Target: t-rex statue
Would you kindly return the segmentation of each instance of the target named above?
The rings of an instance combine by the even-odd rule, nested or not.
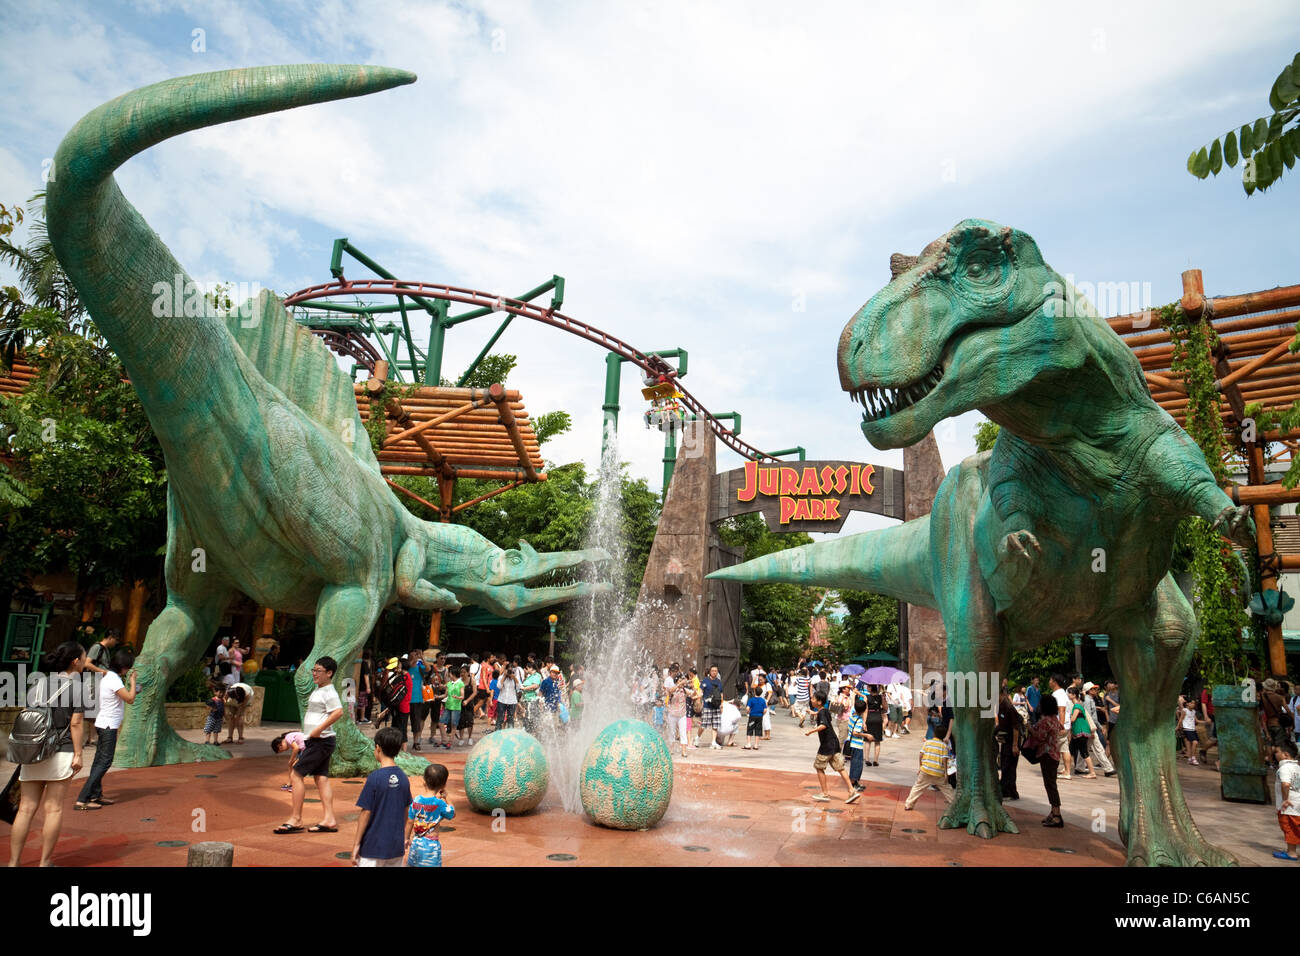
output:
[[[913,445],[941,420],[976,408],[1001,427],[994,449],[968,458],[948,472],[928,514],[900,526],[832,539],[769,555],[709,575],[748,582],[779,581],[866,590],[941,611],[948,638],[948,665],[961,696],[963,675],[1005,675],[1010,655],[1074,632],[1109,634],[1109,657],[1125,697],[1113,744],[1121,789],[1120,833],[1131,865],[1233,864],[1231,855],[1203,840],[1186,808],[1175,764],[1173,708],[1198,636],[1194,611],[1169,573],[1175,527],[1184,516],[1199,515],[1245,546],[1253,536],[1253,521],[1220,490],[1197,445],[1150,397],[1137,358],[1092,307],[1044,262],[1034,241],[1023,233],[988,221],[965,220],[914,257],[894,255],[891,282],[859,310],[839,337],[838,366],[842,388],[864,407],[861,428],[869,443],[881,449]],[[955,707],[960,789],[939,825],[986,837],[1017,830],[1000,803],[991,711],[959,698]]]
[[[46,197],[47,228],[55,252],[103,336],[121,359],[164,451],[168,481],[167,602],[149,628],[137,665],[140,695],[128,712],[115,762],[126,767],[226,758],[222,749],[184,741],[165,721],[165,689],[209,647],[224,609],[237,591],[276,611],[315,616],[315,645],[294,679],[302,703],[312,689],[311,666],[322,655],[353,662],[386,605],[448,610],[475,603],[507,617],[604,589],[604,583],[528,588],[525,583],[549,572],[608,557],[598,549],[542,555],[525,545],[505,552],[468,528],[419,520],[402,506],[383,478],[356,409],[352,384],[321,341],[294,322],[279,299],[267,292],[225,317],[208,306],[176,312],[174,288],[193,289],[184,270],[118,188],[111,174],[131,156],[186,131],[296,106],[362,95],[415,81],[412,73],[375,67],[306,65],[234,70],[168,80],[124,95],[91,111],[68,133],[57,151]],[[374,767],[373,748],[347,716],[340,723],[331,773],[348,775]]]

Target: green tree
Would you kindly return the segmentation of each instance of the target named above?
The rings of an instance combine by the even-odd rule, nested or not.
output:
[[[81,594],[151,574],[157,567],[160,544],[165,540],[166,480],[160,448],[117,356],[67,327],[65,316],[51,309],[30,308],[22,313],[19,329],[27,341],[40,341],[40,349],[26,356],[36,372],[33,382],[20,396],[0,398],[0,439],[27,504],[0,495],[0,590],[16,586],[32,575],[66,568],[77,572]]]
[[[741,620],[741,656],[772,666],[795,663],[807,642],[812,613],[823,593],[820,589],[782,583],[744,584]],[[746,514],[719,524],[719,537],[728,547],[743,547],[745,560],[810,543],[812,539],[804,533],[772,533],[759,514]]]
[[[1300,117],[1300,52],[1285,66],[1274,82],[1269,95],[1270,115],[1242,125],[1239,132],[1234,130],[1191,153],[1187,162],[1188,172],[1199,179],[1218,174],[1224,166],[1235,167],[1239,158],[1243,161],[1242,183],[1247,196],[1252,195],[1256,190],[1263,191],[1278,181],[1287,169],[1291,169],[1300,153],[1300,125],[1287,126]]]
[[[882,651],[898,655],[900,648],[898,622],[899,602],[895,599],[869,592],[840,589],[836,593],[848,612],[843,622],[842,644],[834,647],[842,660],[847,660],[860,654]]]
[[[15,270],[20,285],[0,288],[0,364],[11,366],[16,354],[25,347],[38,346],[46,329],[74,332],[101,347],[105,344],[88,316],[76,290],[61,268],[53,252],[44,221],[44,193],[38,193],[28,202],[29,235],[21,246],[14,241],[14,229],[25,221],[21,207],[0,207],[0,263]],[[58,323],[27,323],[23,321],[24,313],[33,308],[45,309],[58,315]]]
[[[1040,677],[1043,689],[1047,688],[1047,679],[1054,673],[1066,674],[1073,670],[1073,656],[1074,650],[1073,639],[1069,636],[1065,636],[1040,646],[1012,654],[1008,665],[1007,676],[1009,686],[1028,685],[1033,677]]]
[[[977,424],[974,437],[977,452],[991,451],[995,443],[1001,427],[992,421],[982,420]]]

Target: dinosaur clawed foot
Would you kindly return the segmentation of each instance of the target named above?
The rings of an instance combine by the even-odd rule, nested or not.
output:
[[[1217,516],[1213,524],[1213,530],[1248,550],[1256,546],[1256,529],[1248,506],[1234,507],[1230,506],[1224,508]]]
[[[961,787],[952,804],[939,820],[938,826],[942,829],[956,829],[964,826],[969,834],[984,839],[991,839],[999,832],[1018,833],[1018,829],[1004,809],[997,794],[982,788],[968,790]]]
[[[1042,547],[1035,535],[1029,531],[1023,529],[1007,534],[1004,540],[1004,550],[1008,555],[1030,559],[1037,555],[1042,553]]]

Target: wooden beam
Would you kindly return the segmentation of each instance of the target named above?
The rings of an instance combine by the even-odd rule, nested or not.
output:
[[[498,384],[493,384],[489,390],[489,395],[496,404],[500,420],[509,435],[519,459],[529,480],[536,480],[536,471],[524,446],[518,423],[513,412],[505,403],[506,397],[504,388]]]
[[[526,479],[521,479],[498,488],[469,501],[456,505],[451,511],[455,513],[487,500],[526,483]]]

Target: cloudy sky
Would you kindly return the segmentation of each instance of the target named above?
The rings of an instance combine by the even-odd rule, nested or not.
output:
[[[327,280],[331,240],[344,235],[399,276],[515,295],[559,273],[567,279],[566,312],[646,350],[684,348],[691,354],[686,386],[712,410],[743,413],[743,439],[767,450],[803,444],[810,455],[901,466],[901,452],[874,451],[857,431],[858,411],[838,389],[834,351],[841,328],[858,307],[887,282],[890,252],[915,252],[963,218],[981,216],[1034,235],[1048,262],[1082,282],[1137,283],[1157,305],[1177,298],[1181,270],[1201,267],[1209,294],[1230,294],[1300,281],[1299,172],[1265,195],[1246,199],[1237,170],[1203,183],[1185,173],[1187,152],[1266,112],[1270,83],[1300,47],[1294,3],[930,3],[165,3],[0,3],[0,202],[22,201],[41,187],[42,168],[69,127],[90,108],[127,90],[172,76],[244,66],[305,62],[374,63],[417,72],[416,85],[190,134],[132,160],[118,175],[123,189],[195,277],[289,291]],[[500,344],[521,358],[513,379],[533,413],[562,408],[574,414],[574,431],[545,447],[551,461],[598,460],[605,355],[596,346],[518,319]],[[624,374],[621,452],[634,473],[661,484],[662,434],[643,429],[638,376]],[[496,326],[484,319],[450,331],[445,372],[459,373]],[[973,451],[974,412],[936,430],[947,467]],[[741,459],[722,450],[719,467],[737,467]]]

